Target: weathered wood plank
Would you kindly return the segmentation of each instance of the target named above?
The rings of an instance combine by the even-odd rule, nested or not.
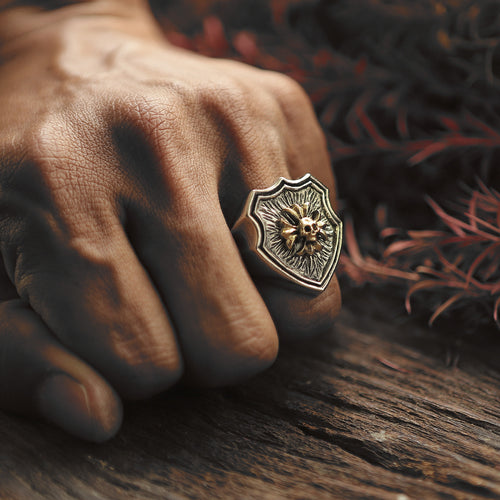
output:
[[[285,346],[276,365],[264,375],[237,387],[219,390],[180,389],[147,402],[128,406],[123,431],[112,441],[104,445],[92,445],[75,440],[44,424],[0,414],[0,498],[55,498],[59,499],[168,498],[362,498],[425,499],[440,498],[500,498],[500,373],[498,361],[500,338],[485,336],[462,343],[457,366],[447,366],[449,339],[394,313],[387,300],[351,291],[334,331],[312,342]]]

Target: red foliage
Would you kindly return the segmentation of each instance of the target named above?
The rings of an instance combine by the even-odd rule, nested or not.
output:
[[[362,256],[355,239],[352,224],[348,221],[346,229],[346,244],[348,255],[343,255],[341,270],[359,283],[380,280],[402,281],[409,284],[406,300],[407,311],[411,312],[411,297],[419,291],[435,292],[440,301],[434,308],[429,324],[433,323],[438,317],[447,311],[472,301],[479,301],[489,307],[494,320],[500,328],[500,193],[480,183],[479,189],[473,191],[455,209],[456,216],[449,213],[431,199],[427,200],[444,226],[441,230],[402,231],[388,227],[382,231],[381,237],[396,239],[386,247],[381,261]]]

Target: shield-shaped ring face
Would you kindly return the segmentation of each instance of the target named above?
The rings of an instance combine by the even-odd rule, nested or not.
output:
[[[325,186],[309,174],[297,180],[289,180],[282,178],[274,185],[267,189],[251,191],[242,217],[253,222],[254,236],[248,244],[261,260],[277,273],[291,282],[314,291],[323,291],[333,276],[340,254],[342,238],[342,223],[333,210],[329,201],[328,190]]]

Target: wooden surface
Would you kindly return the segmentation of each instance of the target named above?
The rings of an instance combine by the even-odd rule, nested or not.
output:
[[[269,499],[385,498],[394,500],[448,498],[471,499],[500,498],[500,340],[495,336],[475,335],[457,347],[437,332],[417,325],[376,293],[351,291],[345,298],[346,305],[334,331],[311,342],[285,347],[272,370],[241,386],[220,390],[177,390],[147,402],[128,406],[123,429],[115,439],[103,446],[81,443],[44,424],[0,414],[0,498],[111,499],[135,498],[182,499],[186,498]]]

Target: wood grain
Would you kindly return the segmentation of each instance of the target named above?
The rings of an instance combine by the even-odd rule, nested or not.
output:
[[[143,403],[127,406],[124,426],[117,438],[101,446],[76,441],[48,425],[0,413],[0,497],[11,499],[160,499],[212,498],[243,499],[325,499],[329,498],[412,499],[471,499],[500,498],[500,375],[499,366],[500,338],[479,332],[455,346],[447,335],[420,326],[405,317],[388,298],[351,290],[334,331],[310,342],[285,346],[276,365],[266,373],[240,386],[218,390],[179,389]]]

